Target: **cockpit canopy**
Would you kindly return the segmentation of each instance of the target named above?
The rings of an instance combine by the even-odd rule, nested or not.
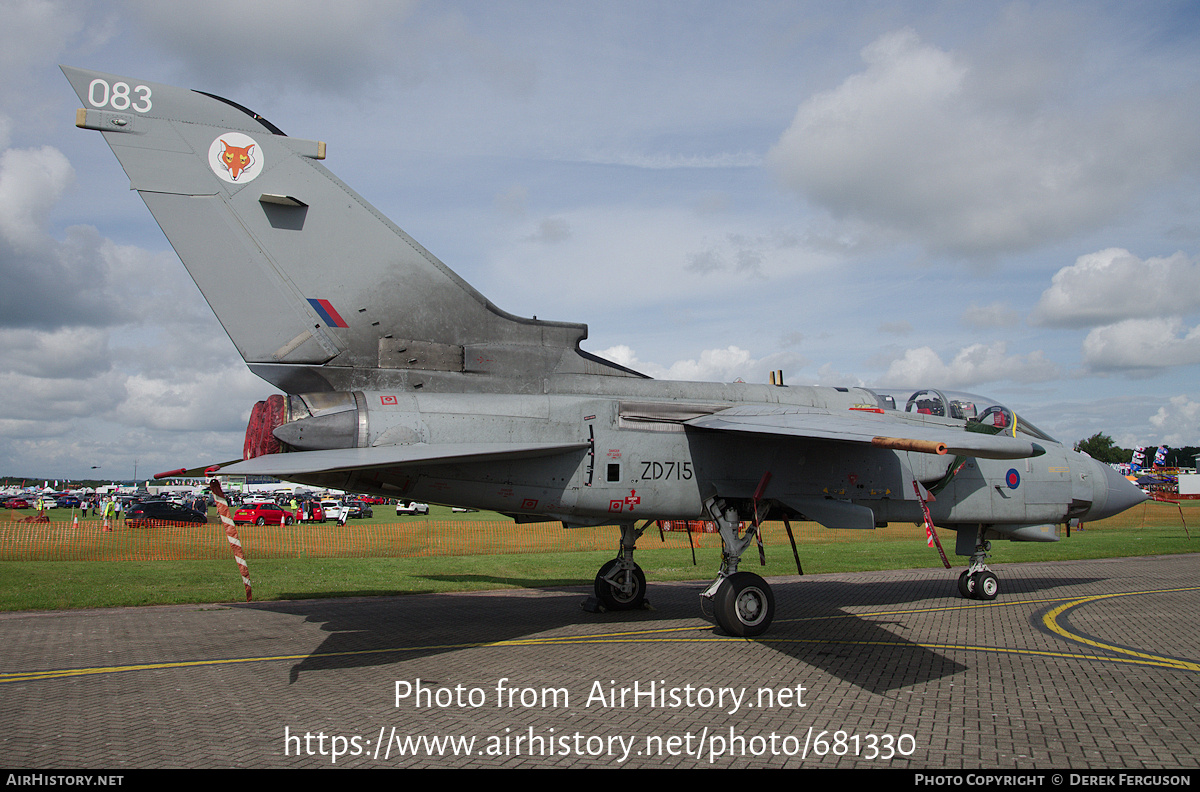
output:
[[[949,423],[961,422],[967,431],[998,435],[1003,434],[1014,436],[1022,434],[1051,442],[1057,441],[1004,406],[989,398],[968,393],[930,389],[913,390],[873,390],[880,408],[887,410],[896,410],[944,419]]]

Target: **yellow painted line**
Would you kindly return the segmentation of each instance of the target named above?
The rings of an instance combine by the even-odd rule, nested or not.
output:
[[[1018,655],[1112,663],[1174,668],[1183,668],[1178,661],[1146,655],[1142,658],[1113,657],[1072,652],[1063,652],[978,645],[925,643],[901,641],[838,641],[815,639],[807,641],[800,639],[767,639],[761,639],[765,643],[789,643],[840,644],[856,646],[867,646],[914,647],[947,651],[961,651]]]
[[[220,658],[204,660],[178,661],[117,666],[0,673],[0,684],[14,682],[138,671],[171,669],[206,666],[302,660],[319,658],[340,657],[433,650],[450,650],[488,646],[484,643],[466,643],[462,644],[421,646],[334,652],[238,658]]]
[[[1062,615],[1075,608],[1091,603],[1119,597],[1194,591],[1200,587],[1187,587],[1143,592],[1130,592],[1090,596],[1076,599],[1050,610],[1043,618],[1043,624],[1053,632],[1071,641],[1118,654],[1128,656],[1151,665],[1194,671],[1200,671],[1200,664],[1137,651],[1089,639],[1067,630],[1058,620]]]

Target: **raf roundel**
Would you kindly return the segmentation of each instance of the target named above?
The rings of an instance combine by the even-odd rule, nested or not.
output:
[[[218,136],[210,146],[208,157],[210,166],[216,175],[225,181],[234,184],[241,184],[251,181],[259,175],[263,168],[263,156],[257,141],[244,133],[230,132]]]
[[[1015,490],[1020,486],[1020,475],[1016,469],[1009,469],[1006,475],[1006,483],[1009,489]]]

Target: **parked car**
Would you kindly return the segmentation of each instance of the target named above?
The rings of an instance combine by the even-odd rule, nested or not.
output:
[[[353,518],[369,518],[373,516],[373,510],[370,505],[358,500],[350,500],[345,503],[349,510],[348,517]]]
[[[273,503],[256,503],[245,505],[234,513],[234,524],[249,524],[264,525],[268,524],[277,525],[292,524],[295,520],[291,513]]]
[[[165,501],[146,501],[129,506],[124,512],[126,526],[133,527],[147,527],[153,523],[207,524],[207,516],[188,508]]]
[[[399,502],[396,506],[396,512],[397,516],[404,515],[416,515],[420,514],[425,515],[429,515],[429,507],[427,503],[411,502]]]

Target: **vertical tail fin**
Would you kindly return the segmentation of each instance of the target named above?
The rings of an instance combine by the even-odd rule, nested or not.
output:
[[[587,326],[521,318],[501,311],[322,166],[325,144],[288,137],[263,118],[237,104],[205,93],[74,68],[62,68],[85,107],[77,112],[77,126],[100,131],[251,370],[289,392],[364,386],[364,370],[372,370],[372,385],[392,387],[420,383],[434,389],[463,390],[465,377],[480,389],[509,388],[559,372],[640,376],[579,350]]]

